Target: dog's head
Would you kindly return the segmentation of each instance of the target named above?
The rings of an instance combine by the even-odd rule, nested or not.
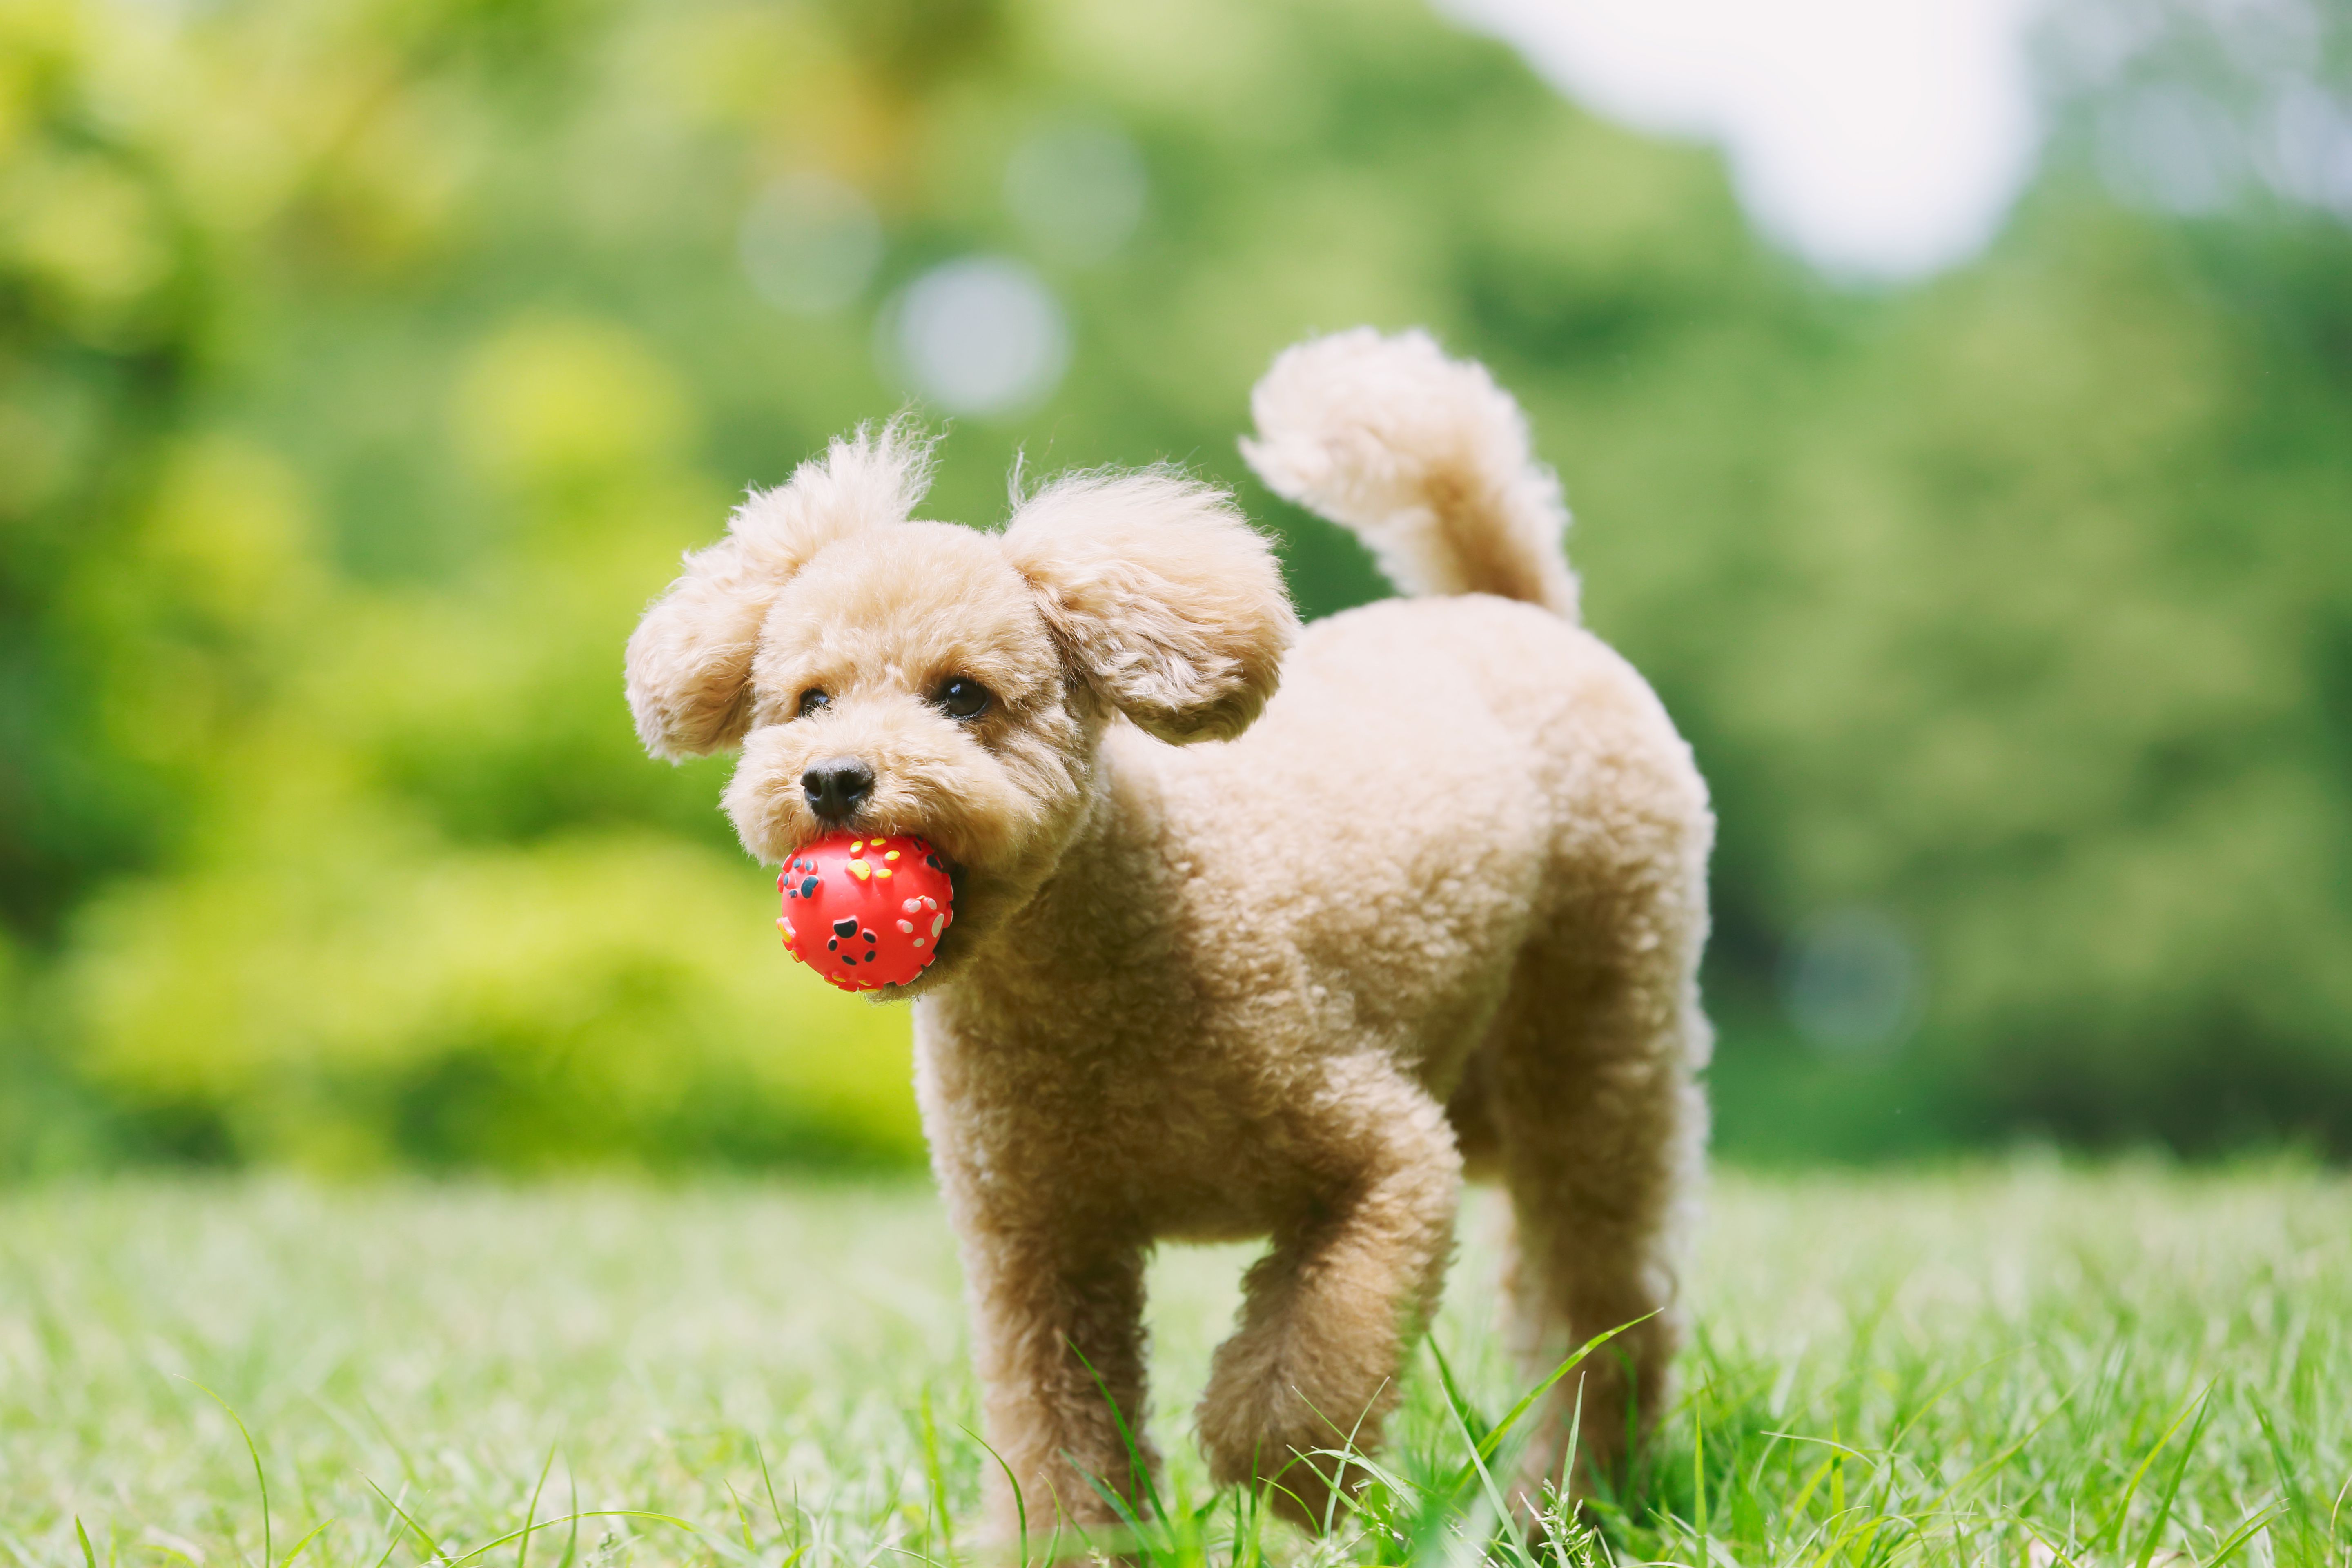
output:
[[[745,847],[770,863],[835,830],[921,835],[950,857],[957,881],[956,920],[937,962],[908,993],[946,975],[1048,876],[1094,802],[1098,740],[1115,712],[1171,743],[1228,739],[1248,727],[1270,695],[1297,623],[1270,550],[1222,493],[1164,470],[1068,476],[1021,503],[1002,534],[908,518],[928,481],[929,447],[901,424],[848,437],[735,512],[724,540],[687,558],[685,574],[647,613],[627,647],[627,688],[639,734],[653,755],[676,760],[740,747],[743,755],[723,799]]]

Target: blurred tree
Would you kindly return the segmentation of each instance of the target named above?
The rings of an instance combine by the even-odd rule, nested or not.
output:
[[[1726,1144],[1776,1158],[1938,1147],[2024,1130],[2208,1148],[2286,1131],[2352,1150],[2352,450],[2347,237],[2324,202],[2275,183],[2190,215],[2116,174],[2117,95],[2149,92],[2156,67],[2059,72],[2052,168],[2012,230],[1982,263],[1906,294],[1837,294],[1754,241],[1712,156],[1612,131],[1555,100],[1501,47],[1449,32],[1413,3],[743,0],[232,0],[194,9],[0,0],[0,1159],[20,1167],[118,1153],[374,1164],[912,1159],[904,1016],[834,996],[772,951],[767,889],[714,811],[723,763],[664,770],[636,753],[618,693],[618,651],[638,610],[740,490],[907,396],[905,289],[942,263],[985,256],[1041,290],[1069,368],[1043,400],[954,425],[934,514],[992,521],[1016,448],[1038,468],[1174,458],[1230,483],[1278,527],[1301,604],[1327,614],[1381,591],[1353,542],[1252,486],[1233,450],[1250,383],[1276,349],[1311,329],[1427,323],[1518,390],[1570,489],[1592,622],[1653,675],[1697,744],[1724,817],[1713,991],[1727,1030],[1716,1081]],[[1074,247],[1035,216],[1127,203]],[[780,245],[825,287],[762,295]],[[1090,165],[1126,184],[1040,190]],[[1082,137],[1095,163],[1038,154]]]

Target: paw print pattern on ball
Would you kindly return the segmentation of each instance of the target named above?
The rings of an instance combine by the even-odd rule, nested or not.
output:
[[[952,887],[942,859],[926,840],[909,837],[866,837],[842,834],[809,844],[786,861],[777,880],[783,908],[778,925],[787,951],[841,990],[863,992],[911,982],[933,961],[940,934],[952,921]]]

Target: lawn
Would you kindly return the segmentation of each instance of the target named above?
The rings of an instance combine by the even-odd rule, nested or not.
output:
[[[556,1568],[665,1563],[856,1564],[956,1557],[971,1546],[982,1467],[950,1246],[925,1188],[774,1184],[313,1186],[270,1179],[178,1179],[23,1190],[0,1198],[0,1552],[28,1566],[82,1563],[78,1518],[100,1563],[423,1563],[434,1556]],[[2288,1164],[2198,1175],[2148,1163],[2084,1169],[2024,1160],[1935,1173],[1719,1178],[1688,1281],[1698,1332],[1640,1503],[1595,1510],[1601,1534],[1570,1553],[1623,1563],[2352,1563],[2352,1182]],[[1210,1492],[1183,1429],[1246,1253],[1171,1249],[1155,1264],[1156,1425],[1171,1458],[1163,1519],[1146,1525],[1151,1555],[1209,1560],[1525,1562],[1494,1542],[1464,1426],[1482,1434],[1518,1394],[1491,1331],[1492,1209],[1479,1198],[1465,1214],[1464,1248],[1435,1336],[1462,1394],[1454,1405],[1428,1352],[1415,1359],[1390,1462],[1396,1482],[1319,1548]],[[520,1540],[526,1518],[561,1522]]]

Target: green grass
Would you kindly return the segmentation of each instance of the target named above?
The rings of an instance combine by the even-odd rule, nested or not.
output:
[[[688,1563],[827,1568],[953,1558],[971,1547],[982,1466],[951,1251],[934,1203],[921,1187],[394,1185],[337,1191],[263,1179],[61,1186],[0,1196],[0,1561],[58,1566],[96,1563],[300,1563],[415,1564],[508,1539],[474,1560],[518,1568]],[[2153,1165],[2077,1170],[2032,1161],[1935,1174],[1719,1179],[1689,1286],[1698,1321],[1679,1403],[1654,1450],[1643,1505],[1596,1510],[1602,1533],[1570,1556],[1686,1563],[2352,1563],[2352,1183],[2291,1166],[2192,1175]],[[1184,1427],[1246,1252],[1171,1250],[1155,1265],[1156,1430],[1170,1457],[1166,1517],[1145,1524],[1150,1556],[1218,1562],[1524,1562],[1516,1544],[1492,1541],[1467,1442],[1518,1394],[1491,1330],[1492,1206],[1474,1201],[1438,1338],[1468,1408],[1450,1408],[1429,1352],[1416,1357],[1388,1466],[1396,1481],[1320,1547],[1210,1491]],[[523,1541],[525,1519],[567,1521]]]

